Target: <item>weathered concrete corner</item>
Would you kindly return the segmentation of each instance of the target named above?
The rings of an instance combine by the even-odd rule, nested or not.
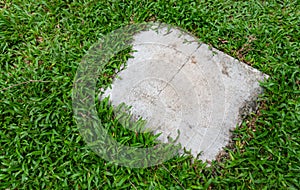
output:
[[[203,43],[199,43],[197,39],[190,35],[178,29],[173,29],[161,28],[157,31],[151,30],[138,33],[134,36],[133,49],[138,50],[133,55],[133,59],[128,60],[126,69],[119,73],[119,78],[114,81],[111,89],[106,90],[104,96],[110,95],[113,104],[117,105],[123,102],[132,106],[132,113],[137,117],[142,117],[148,121],[147,128],[152,129],[156,133],[163,132],[159,139],[167,143],[167,137],[169,136],[175,139],[177,135],[177,130],[181,131],[178,141],[187,149],[191,149],[192,154],[196,156],[199,152],[203,153],[198,157],[203,160],[213,160],[220,150],[228,144],[230,136],[230,130],[236,127],[241,121],[241,114],[245,114],[245,104],[249,102],[253,102],[262,91],[258,81],[264,80],[267,76],[255,69]]]

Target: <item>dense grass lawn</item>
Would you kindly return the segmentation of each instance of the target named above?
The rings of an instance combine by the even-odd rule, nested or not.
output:
[[[199,1],[190,0],[150,1],[143,0],[131,1],[112,0],[106,1],[74,0],[58,1],[0,0],[0,7],[0,189],[168,189],[290,189],[300,189],[300,39],[300,4],[299,0],[281,1],[223,1],[219,0]],[[72,86],[78,65],[87,50],[102,36],[122,26],[149,21],[157,21],[179,26],[189,31],[205,42],[256,68],[270,76],[269,80],[262,84],[265,88],[265,93],[261,98],[259,111],[246,118],[241,126],[234,131],[234,141],[226,151],[225,156],[213,162],[209,168],[201,161],[192,163],[190,156],[177,157],[161,165],[142,169],[132,169],[115,165],[107,162],[85,147],[85,143],[79,133],[72,113]],[[126,55],[117,57],[106,69],[106,74],[100,77],[99,84],[104,86],[110,83],[116,67],[125,61]],[[99,106],[99,113],[108,128],[117,124],[113,117]],[[123,134],[118,136],[119,140],[135,137],[130,133],[125,133],[120,129],[110,129]],[[141,144],[148,145],[141,139]]]

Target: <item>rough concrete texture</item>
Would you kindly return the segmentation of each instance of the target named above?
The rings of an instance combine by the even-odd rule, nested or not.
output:
[[[151,129],[155,133],[162,133],[159,139],[167,143],[167,136],[169,136],[175,139],[180,131],[178,142],[187,149],[191,151],[194,156],[202,152],[198,158],[205,160],[214,160],[219,151],[228,144],[230,137],[230,130],[235,128],[241,121],[241,115],[246,113],[250,110],[245,109],[250,102],[253,102],[262,91],[258,81],[268,77],[255,69],[203,43],[199,43],[197,39],[190,35],[178,29],[173,29],[161,28],[156,31],[152,30],[140,32],[134,36],[133,49],[138,50],[133,54],[134,58],[128,60],[127,64],[127,68],[119,73],[119,77],[112,83],[112,88],[105,91],[104,97],[110,95],[113,104],[117,105],[123,102],[132,106],[132,112],[135,117],[142,117],[148,121],[146,126]]]

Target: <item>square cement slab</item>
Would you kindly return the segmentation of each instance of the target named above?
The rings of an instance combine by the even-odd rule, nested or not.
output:
[[[134,58],[128,60],[126,69],[120,72],[118,77],[114,81],[111,89],[107,89],[102,97],[110,96],[113,105],[117,105],[123,102],[132,106],[132,113],[136,118],[141,117],[148,121],[146,127],[155,133],[162,133],[159,139],[164,142],[168,142],[168,137],[175,139],[180,131],[178,142],[187,149],[191,151],[194,156],[200,153],[202,154],[198,157],[203,160],[213,160],[222,148],[226,146],[230,139],[230,130],[234,129],[241,121],[241,115],[250,111],[245,108],[249,102],[255,101],[258,96],[262,91],[258,81],[264,80],[268,76],[255,69],[203,43],[199,43],[197,39],[191,35],[179,29],[173,28],[161,27],[155,30],[143,31],[134,36],[133,49],[137,51],[133,54]]]

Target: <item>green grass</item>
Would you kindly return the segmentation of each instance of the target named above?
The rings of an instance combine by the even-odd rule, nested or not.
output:
[[[298,0],[284,1],[194,1],[190,0],[152,1],[91,1],[87,0],[77,1],[39,1],[20,0],[10,1],[0,1],[0,160],[0,189],[176,189],[300,189],[300,59],[300,4]],[[190,156],[176,157],[162,165],[141,169],[132,169],[115,165],[107,162],[88,149],[78,131],[72,112],[72,87],[77,67],[89,47],[104,35],[116,29],[131,23],[139,23],[147,21],[158,21],[181,27],[191,32],[203,41],[260,70],[270,76],[269,80],[261,85],[265,88],[265,93],[261,98],[259,112],[248,117],[234,132],[234,142],[226,151],[228,156],[212,163],[211,168],[199,161],[192,163]],[[104,87],[108,85],[114,75],[114,69],[119,67],[126,58],[126,52],[119,56],[106,67],[106,75],[100,76],[99,85]],[[135,136],[117,127],[118,140],[129,138],[129,143]],[[106,118],[107,128],[116,122],[109,114],[100,112],[100,116]],[[141,146],[152,145],[141,138],[139,142]]]

